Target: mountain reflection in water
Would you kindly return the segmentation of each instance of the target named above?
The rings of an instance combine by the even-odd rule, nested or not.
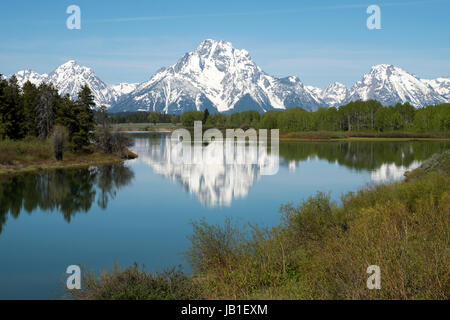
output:
[[[195,195],[202,204],[212,207],[221,206],[230,206],[233,200],[246,197],[254,182],[261,178],[260,167],[254,164],[247,165],[235,163],[208,163],[207,159],[194,164],[180,164],[172,159],[174,154],[179,153],[181,142],[173,142],[168,134],[151,135],[136,135],[133,151],[140,155],[136,161],[146,163],[156,173],[178,183],[188,192]],[[281,142],[279,146],[280,166],[288,167],[290,171],[294,172],[305,161],[316,159],[323,160],[358,171],[369,171],[373,182],[385,182],[401,179],[406,171],[411,170],[419,166],[422,160],[426,159],[434,153],[446,150],[449,146],[444,142],[391,142],[344,141],[340,142]],[[224,145],[220,143],[212,143],[203,147],[203,154],[224,154]],[[274,163],[269,152],[258,153],[258,162]]]

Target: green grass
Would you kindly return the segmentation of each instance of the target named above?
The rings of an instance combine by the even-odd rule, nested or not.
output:
[[[440,157],[434,157],[432,166],[426,164],[408,177],[407,181],[369,187],[344,196],[340,205],[331,202],[327,195],[320,193],[297,206],[287,205],[281,208],[283,223],[269,230],[255,227],[240,228],[228,221],[222,226],[212,226],[202,222],[194,224],[191,247],[187,256],[197,276],[203,280],[204,292],[209,298],[220,299],[448,299],[450,295],[450,233],[450,205],[449,152]],[[368,290],[366,286],[367,277],[366,270],[369,265],[378,265],[381,269],[382,290]]]
[[[427,140],[432,140],[436,139],[441,140],[445,140],[450,139],[450,135],[445,133],[407,132],[396,131],[390,132],[377,132],[373,131],[361,132],[331,131],[307,131],[303,132],[298,132],[280,133],[280,140],[349,140],[372,141],[390,141]]]
[[[84,166],[110,164],[122,161],[119,157],[112,155],[97,152],[87,153],[82,153],[64,152],[64,157],[63,161],[56,161],[54,157],[53,148],[51,141],[37,138],[30,137],[23,140],[0,140],[0,175],[9,174],[14,174],[44,170],[67,168],[86,167]]]
[[[69,291],[73,298],[80,300],[174,300],[199,299],[199,288],[194,281],[179,270],[173,269],[160,273],[148,273],[144,271],[144,267],[140,268],[135,263],[134,266],[123,269],[115,265],[112,272],[105,270],[100,277],[96,277],[91,271],[82,279],[82,290],[73,290]]]
[[[327,194],[319,193],[298,205],[287,204],[281,207],[282,223],[272,228],[263,228],[251,225],[242,226],[228,219],[221,225],[209,225],[204,220],[194,223],[190,249],[186,253],[186,257],[193,269],[194,275],[189,277],[179,273],[175,278],[146,273],[136,267],[105,274],[100,278],[91,277],[82,295],[74,294],[74,298],[101,299],[173,299],[391,299],[450,299],[450,151],[434,156],[419,168],[408,174],[405,181],[371,186],[346,194],[339,205],[332,202]],[[370,290],[365,286],[368,276],[366,272],[368,265],[378,265],[381,269],[381,290]],[[178,286],[173,286],[174,279],[179,279]]]
[[[149,123],[121,123],[117,124],[113,124],[111,129],[118,131],[159,131],[174,130],[181,127],[181,126],[177,124],[167,123],[155,123],[157,124]]]

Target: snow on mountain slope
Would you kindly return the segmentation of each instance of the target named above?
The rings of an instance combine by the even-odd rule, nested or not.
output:
[[[70,60],[57,68],[49,74],[40,74],[29,69],[20,71],[15,74],[19,84],[21,86],[28,81],[38,86],[43,82],[53,84],[58,91],[62,95],[70,94],[71,99],[75,99],[82,86],[88,85],[91,90],[94,97],[94,101],[97,106],[104,105],[108,107],[122,95],[131,92],[136,88],[137,84],[131,84],[123,83],[113,86],[109,86],[105,83],[88,67],[78,65],[74,60]]]
[[[73,59],[55,69],[52,73],[49,74],[47,82],[54,84],[61,95],[69,94],[72,99],[76,99],[78,93],[84,85],[88,85],[91,90],[94,97],[94,100],[97,106],[104,105],[109,106],[111,102],[115,100],[116,96],[116,92],[95,75],[95,73],[88,67],[78,65]]]
[[[422,107],[427,105],[440,103],[444,102],[444,98],[437,93],[429,84],[425,83],[413,75],[398,67],[392,65],[382,64],[372,67],[370,73],[364,75],[362,80],[357,82],[349,91],[346,101],[363,100],[375,99],[384,105],[393,105],[399,102],[408,102],[417,107]]]
[[[343,103],[347,98],[348,94],[348,90],[344,84],[337,82],[335,82],[322,91],[322,95],[321,97],[325,103],[329,106],[333,106],[334,107],[342,105]]]
[[[304,87],[306,88],[305,89],[309,91],[312,96],[316,98],[314,99],[320,100],[322,99],[323,89],[318,87],[308,85]]]
[[[440,78],[428,80],[426,79],[422,79],[423,82],[429,85],[448,102],[450,102],[450,77],[440,77]]]
[[[305,87],[317,101],[323,105],[328,107],[337,106],[341,105],[346,99],[348,94],[348,90],[344,84],[336,82],[323,89],[312,86],[305,86]]]
[[[207,108],[211,110],[220,112],[252,110],[265,111],[276,108],[281,109],[302,105],[303,107],[313,109],[321,103],[306,89],[298,78],[294,77],[280,79],[267,75],[254,63],[246,50],[235,49],[230,42],[212,40],[208,39],[202,42],[194,52],[186,53],[177,63],[170,67],[159,71],[148,81],[138,86],[135,91],[119,99],[118,103],[111,109],[115,111],[147,110],[174,113],[179,113],[189,110],[203,110]]]
[[[111,112],[130,111],[155,111],[179,114],[191,110],[204,110],[208,108],[210,112],[224,112],[229,113],[250,110],[256,110],[263,112],[274,109],[283,109],[300,106],[308,110],[314,110],[321,106],[339,106],[358,99],[364,100],[373,99],[380,101],[384,105],[391,105],[401,102],[408,102],[417,107],[446,102],[450,102],[450,76],[430,80],[420,79],[398,67],[385,64],[373,66],[368,74],[348,89],[343,84],[336,82],[324,89],[304,85],[297,76],[279,78],[268,75],[254,63],[246,50],[235,49],[230,42],[210,40],[202,41],[194,52],[187,53],[173,65],[159,70],[147,81],[140,84],[132,83],[121,83],[110,86],[103,82],[90,68],[78,65],[75,61],[71,60],[60,66],[48,75],[37,73],[31,70],[22,70],[15,74],[21,86],[28,80],[37,85],[43,82],[52,83],[58,90],[61,95],[69,94],[73,100],[83,85],[88,85],[92,92],[97,106],[106,105]]]
[[[112,85],[111,87],[115,92],[117,97],[123,95],[123,94],[127,94],[135,90],[139,84],[140,83],[118,83],[120,84]]]
[[[38,87],[42,82],[46,82],[48,78],[48,74],[40,74],[32,70],[28,69],[24,70],[22,70],[16,73],[15,75],[17,79],[20,86],[22,86],[28,81],[29,81]]]

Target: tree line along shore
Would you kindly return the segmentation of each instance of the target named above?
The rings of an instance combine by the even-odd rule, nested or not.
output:
[[[71,166],[108,163],[137,156],[128,150],[131,141],[125,135],[113,134],[113,131],[127,131],[139,130],[160,131],[171,130],[182,127],[190,129],[195,121],[202,121],[205,129],[214,127],[224,129],[231,128],[280,129],[280,140],[381,139],[449,139],[450,119],[450,104],[434,105],[418,109],[406,103],[385,107],[375,100],[351,102],[337,108],[320,108],[315,111],[307,111],[299,107],[286,110],[273,110],[263,113],[248,111],[226,114],[222,113],[210,114],[208,110],[200,111],[187,111],[180,115],[172,115],[155,112],[141,112],[109,114],[104,106],[96,109],[91,91],[86,85],[78,93],[77,99],[71,99],[68,95],[61,97],[53,86],[43,83],[37,86],[28,81],[21,88],[14,76],[8,80],[0,79],[0,173],[10,173]]]
[[[339,107],[323,108],[313,111],[307,111],[299,107],[286,110],[273,110],[263,113],[252,111],[237,112],[232,114],[226,114],[222,113],[210,114],[208,110],[200,111],[187,111],[180,115],[169,115],[156,112],[136,112],[111,114],[111,122],[116,130],[146,130],[150,131],[171,130],[181,127],[192,128],[194,121],[202,121],[204,128],[219,128],[224,129],[231,128],[280,129],[280,139],[332,139],[365,138],[402,138],[406,139],[423,138],[427,139],[438,138],[449,138],[450,122],[450,104],[433,105],[417,109],[408,103],[399,103],[394,106],[382,106],[378,101],[370,100],[368,101],[355,101]]]
[[[78,94],[77,99],[72,100],[68,95],[61,97],[53,86],[44,83],[37,86],[28,81],[21,88],[16,79],[13,75],[8,81],[0,79],[0,174],[33,171],[41,169],[47,169],[106,164],[137,156],[127,150],[130,143],[129,138],[123,135],[112,134],[105,109],[94,110],[95,105],[91,91],[87,86],[82,87]]]

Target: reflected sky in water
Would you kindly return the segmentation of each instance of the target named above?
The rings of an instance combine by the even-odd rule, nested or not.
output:
[[[111,267],[115,262],[125,267],[136,261],[145,265],[150,270],[160,270],[180,264],[189,270],[181,254],[189,245],[187,238],[191,231],[190,221],[196,221],[204,217],[211,223],[223,223],[225,216],[262,225],[272,225],[279,222],[279,206],[289,202],[298,203],[319,191],[330,192],[333,199],[338,201],[341,195],[370,183],[401,179],[405,170],[415,167],[432,154],[450,148],[446,142],[334,142],[330,143],[304,142],[280,143],[280,165],[277,175],[261,175],[256,165],[206,165],[198,164],[186,167],[168,162],[168,153],[172,149],[166,134],[134,134],[135,145],[132,149],[140,155],[138,159],[127,161],[124,165],[85,169],[67,170],[0,178],[0,298],[59,298],[63,294],[62,287],[67,266],[73,264],[85,265],[88,269],[98,271]]]

